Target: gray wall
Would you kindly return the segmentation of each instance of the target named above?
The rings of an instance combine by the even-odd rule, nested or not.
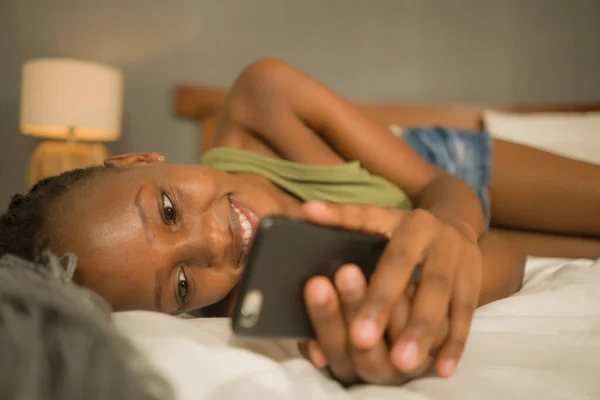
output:
[[[600,1],[594,0],[171,0],[0,0],[0,209],[4,210],[12,193],[23,189],[26,161],[38,141],[18,134],[18,123],[21,64],[29,58],[44,56],[72,57],[109,63],[125,71],[126,84],[124,134],[120,141],[110,145],[111,152],[160,151],[171,161],[196,162],[199,138],[194,123],[176,118],[172,112],[172,90],[176,83],[184,82],[228,85],[243,66],[251,60],[265,56],[281,57],[303,69],[345,95],[357,99],[425,102],[552,103],[600,100]]]

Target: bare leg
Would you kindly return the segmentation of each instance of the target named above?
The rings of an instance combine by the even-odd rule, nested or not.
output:
[[[576,237],[574,236],[564,236],[521,231],[502,229],[491,229],[495,236],[499,237],[517,247],[526,254],[533,256],[571,258],[588,258],[593,259],[600,258],[600,239]]]
[[[492,225],[553,233],[600,237],[600,166],[590,164],[565,158],[525,146],[494,139],[494,152],[493,175],[490,189],[492,201]]]

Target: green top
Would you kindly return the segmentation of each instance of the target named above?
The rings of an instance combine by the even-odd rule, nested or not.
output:
[[[411,201],[403,191],[380,176],[373,175],[356,161],[348,162],[343,164],[322,166],[309,165],[258,155],[247,151],[225,147],[217,147],[208,151],[202,158],[202,164],[231,173],[250,173],[260,175],[303,201],[316,200],[337,203],[355,203],[406,209],[412,209]]]

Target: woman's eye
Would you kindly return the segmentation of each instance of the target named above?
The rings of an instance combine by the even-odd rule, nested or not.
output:
[[[177,289],[179,298],[182,304],[186,303],[188,295],[189,295],[189,283],[185,275],[183,268],[181,268],[179,272],[179,274],[177,284]]]
[[[163,192],[162,197],[162,210],[164,219],[167,224],[172,225],[175,223],[176,212],[173,204],[169,197],[165,194]]]

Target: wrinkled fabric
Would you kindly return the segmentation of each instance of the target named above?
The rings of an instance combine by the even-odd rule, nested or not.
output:
[[[10,255],[0,256],[0,399],[30,400],[45,399],[69,400],[73,399],[129,399],[167,399],[172,397],[168,385],[148,367],[146,361],[113,329],[109,305],[95,293],[72,282],[77,260],[72,254],[59,258],[46,253],[38,262],[32,263]]]

